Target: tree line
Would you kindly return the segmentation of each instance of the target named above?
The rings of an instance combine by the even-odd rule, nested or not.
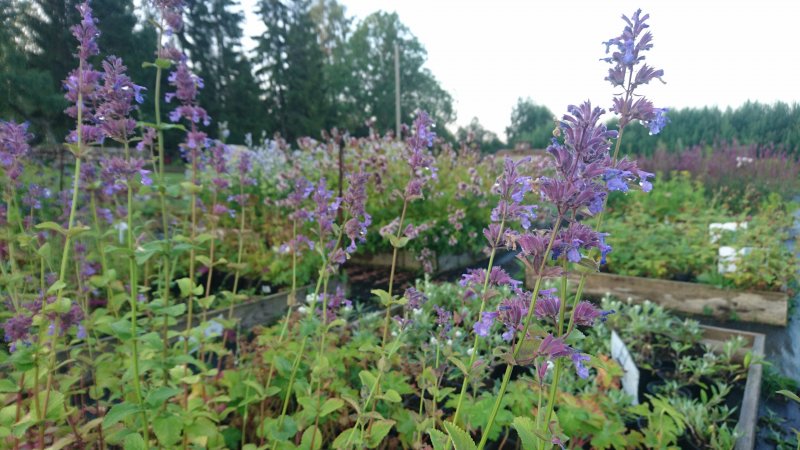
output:
[[[259,0],[256,14],[267,30],[255,38],[255,48],[249,51],[243,47],[244,15],[236,0],[185,0],[183,28],[176,37],[193,70],[206,82],[199,99],[217,124],[208,133],[216,138],[225,133],[231,143],[242,143],[246,133],[278,133],[288,141],[304,135],[319,136],[321,131],[337,126],[354,134],[367,134],[370,125],[381,132],[395,128],[394,45],[400,52],[401,116],[405,123],[418,107],[427,110],[436,121],[439,132],[450,138],[444,125],[454,122],[453,100],[426,66],[427,50],[395,14],[377,12],[356,23],[347,15],[344,7],[334,0]],[[61,143],[70,123],[62,113],[66,106],[61,83],[73,65],[74,48],[68,27],[78,21],[77,0],[3,0],[0,17],[0,116],[6,119],[28,120],[41,143]],[[154,15],[148,1],[136,3],[139,10],[134,12],[134,0],[92,0],[101,35],[98,42],[104,54],[122,56],[135,82],[151,89],[155,83],[153,71],[141,68],[143,62],[154,60],[157,37],[149,19]],[[151,121],[154,100],[150,94],[141,110],[142,120]]]
[[[255,49],[244,49],[244,15],[237,0],[185,0],[184,27],[176,37],[193,70],[206,82],[199,99],[215,122],[208,132],[213,137],[227,136],[228,142],[243,143],[247,133],[272,135],[278,133],[289,141],[301,136],[320,136],[321,131],[336,127],[357,136],[368,134],[370,127],[381,132],[395,128],[394,47],[396,43],[400,53],[401,117],[407,123],[418,107],[428,111],[436,122],[438,134],[448,140],[466,142],[487,152],[519,146],[546,148],[556,122],[553,112],[529,98],[520,98],[512,110],[505,139],[484,128],[477,118],[451,134],[445,126],[456,121],[452,98],[426,66],[427,54],[425,48],[395,13],[376,12],[357,23],[336,0],[258,0],[256,14],[266,30],[254,37]],[[31,128],[40,143],[61,143],[70,123],[65,115],[62,82],[74,63],[70,26],[79,19],[76,7],[80,0],[0,0],[0,118],[31,121]],[[659,147],[675,152],[694,145],[736,140],[744,144],[775,145],[796,156],[800,147],[800,108],[797,104],[749,102],[736,109],[691,108],[669,111],[670,123],[659,136],[648,136],[646,127],[628,126],[621,149],[623,153],[650,155]],[[101,33],[99,44],[105,54],[122,56],[134,81],[153,90],[154,71],[142,68],[142,62],[153,61],[157,36],[149,21],[154,15],[148,0],[91,0]],[[140,111],[142,121],[152,121],[154,99],[150,94]],[[162,92],[168,91],[164,78]]]

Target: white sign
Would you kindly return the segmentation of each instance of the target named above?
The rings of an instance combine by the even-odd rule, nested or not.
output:
[[[622,340],[616,332],[612,330],[611,341],[611,356],[622,368],[624,372],[622,379],[622,390],[632,397],[632,404],[637,405],[639,402],[638,395],[640,374],[631,354]]]

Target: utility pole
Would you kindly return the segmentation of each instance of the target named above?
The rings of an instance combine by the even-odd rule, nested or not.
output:
[[[399,48],[397,43],[395,41],[394,48],[394,54],[395,76],[395,104],[396,126],[396,138],[401,140],[401,119],[400,96],[400,77],[399,54]]]

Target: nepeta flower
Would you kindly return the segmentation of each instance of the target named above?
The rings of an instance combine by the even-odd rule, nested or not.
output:
[[[183,25],[182,16],[183,0],[155,0],[154,2],[156,7],[160,12],[168,27],[168,32],[171,33],[180,31]]]
[[[30,151],[30,147],[28,142],[32,137],[28,130],[29,123],[17,124],[13,122],[0,121],[0,165],[12,182],[16,182],[22,174],[24,167],[24,163]]]
[[[434,305],[434,310],[437,315],[436,322],[440,329],[439,334],[440,339],[444,338],[449,331],[452,327],[452,313],[444,309],[437,305]]]
[[[664,74],[663,70],[654,68],[646,64],[641,64],[638,70],[634,68],[645,60],[644,53],[652,49],[652,34],[648,31],[644,31],[650,26],[645,23],[649,15],[641,15],[641,10],[637,10],[631,17],[621,16],[626,24],[622,34],[605,42],[607,55],[613,46],[617,49],[611,56],[603,59],[613,66],[606,78],[614,87],[624,87],[625,93],[615,96],[612,111],[620,115],[619,128],[624,128],[628,123],[637,120],[649,127],[651,135],[658,134],[668,121],[665,114],[667,109],[654,108],[652,102],[643,97],[632,95],[637,87],[648,83],[654,79],[660,79]]]
[[[667,114],[669,110],[668,108],[655,108],[654,111],[654,117],[647,122],[647,125],[650,131],[649,135],[655,135],[659,133],[666,125],[669,121]]]
[[[534,315],[540,319],[547,319],[558,320],[561,302],[559,298],[554,294],[554,290],[550,289],[540,290],[538,299],[535,304]]]
[[[506,157],[503,174],[499,176],[493,188],[494,191],[500,195],[500,199],[497,205],[491,212],[491,220],[494,222],[500,222],[504,220],[509,222],[518,221],[524,229],[528,229],[536,216],[534,212],[536,205],[522,205],[524,195],[532,190],[532,181],[530,177],[522,176],[518,173],[518,168],[521,164],[529,162],[530,158],[524,158],[516,162],[510,158]]]
[[[98,84],[101,79],[101,74],[93,69],[87,59],[100,53],[96,42],[100,33],[96,26],[96,20],[92,15],[92,10],[88,2],[78,4],[77,8],[81,15],[81,23],[71,27],[72,34],[79,42],[77,55],[79,62],[78,68],[74,69],[63,82],[66,92],[65,97],[72,105],[65,111],[70,117],[77,118],[80,110],[82,121],[87,122],[93,121],[94,115],[92,108],[98,101]],[[97,142],[102,142],[104,135],[98,128],[91,124],[82,122],[77,124],[77,129],[70,132],[67,138],[68,142],[77,142],[79,133],[81,137],[81,144],[87,144]]]
[[[513,279],[502,267],[494,266],[489,275],[488,283],[492,286],[509,286],[513,289],[517,289],[521,285],[521,281]],[[462,286],[466,287],[477,286],[482,287],[486,279],[486,269],[481,268],[479,269],[467,269],[467,273],[462,275],[462,278],[459,283]]]
[[[147,186],[152,185],[152,180],[149,175],[151,171],[144,169],[146,162],[142,159],[132,158],[129,160],[120,157],[102,158],[100,162],[101,170],[101,177],[103,181],[103,193],[107,195],[114,195],[127,190],[130,185],[132,189],[135,185],[131,182],[137,174],[141,177],[141,184]]]
[[[127,69],[120,58],[112,56],[103,62],[104,74],[103,78],[104,82],[98,93],[100,104],[98,105],[95,118],[100,127],[107,136],[118,142],[126,142],[136,127],[136,121],[130,118],[130,114],[136,109],[135,102],[140,104],[144,101],[141,92],[144,88],[133,83],[125,73]]]
[[[582,354],[576,351],[572,353],[571,358],[576,370],[577,375],[581,378],[584,379],[588,378],[589,374],[588,369],[583,363],[585,361],[589,361],[590,359],[589,355]]]
[[[363,243],[366,239],[367,228],[371,223],[371,216],[365,211],[365,207],[367,198],[366,189],[366,184],[369,179],[369,175],[361,171],[359,172],[350,174],[348,188],[344,195],[342,202],[345,210],[350,218],[344,225],[345,233],[351,241],[347,249],[348,254],[356,251],[356,240]]]
[[[588,301],[580,301],[573,311],[574,320],[576,325],[585,326],[593,326],[596,319],[600,319],[601,321],[605,321],[608,315],[614,313],[614,310],[606,311],[601,310]]]
[[[203,80],[198,76],[192,73],[185,60],[182,60],[174,71],[170,75],[168,79],[170,85],[175,87],[175,91],[166,94],[165,99],[168,103],[177,98],[182,104],[169,114],[170,121],[178,122],[180,118],[184,118],[195,124],[202,123],[207,126],[210,124],[210,118],[205,110],[196,104],[196,98],[199,92],[204,86]]]
[[[410,310],[420,309],[428,299],[426,295],[415,288],[411,287],[405,290],[404,297],[408,300],[406,307]]]

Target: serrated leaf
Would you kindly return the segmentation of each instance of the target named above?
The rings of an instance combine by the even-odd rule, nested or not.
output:
[[[469,371],[465,363],[464,363],[459,359],[453,356],[451,356],[447,359],[456,366],[464,375],[468,375]]]
[[[477,450],[477,447],[470,435],[466,432],[451,422],[444,422],[444,426],[454,444],[455,450]]]
[[[183,391],[182,389],[178,388],[162,386],[151,391],[146,397],[145,402],[148,406],[154,407],[159,406]]]
[[[124,402],[115,405],[106,413],[103,419],[103,427],[107,428],[117,423],[134,414],[138,413],[140,409],[138,405],[131,403]]]
[[[434,428],[427,430],[430,437],[434,450],[445,450],[447,445],[448,439],[448,435]]]
[[[515,417],[512,423],[512,427],[516,430],[522,444],[523,450],[536,450],[538,447],[539,440],[536,435],[535,428],[535,424],[531,418],[518,416],[520,417]]]
[[[321,432],[316,426],[312,425],[306,429],[303,433],[301,440],[299,450],[319,450],[322,446],[323,437]],[[313,440],[313,446],[311,445]]]
[[[143,437],[138,433],[133,433],[127,435],[124,440],[123,445],[124,450],[147,450]]]
[[[369,448],[374,448],[378,447],[394,425],[395,421],[393,420],[383,419],[375,421],[370,429],[370,433],[366,440],[367,446]]]
[[[320,408],[319,415],[320,417],[324,417],[329,414],[335,411],[344,406],[344,401],[339,398],[331,398],[326,400]]]
[[[359,440],[357,430],[354,428],[349,428],[340,433],[334,441],[332,447],[336,449],[341,449],[345,448],[345,445],[359,445]]]
[[[158,439],[160,444],[166,447],[170,447],[180,438],[183,424],[179,417],[173,415],[157,417],[153,422],[153,429]]]
[[[395,403],[399,403],[402,400],[401,397],[397,391],[393,389],[389,389],[380,397],[389,402]]]

